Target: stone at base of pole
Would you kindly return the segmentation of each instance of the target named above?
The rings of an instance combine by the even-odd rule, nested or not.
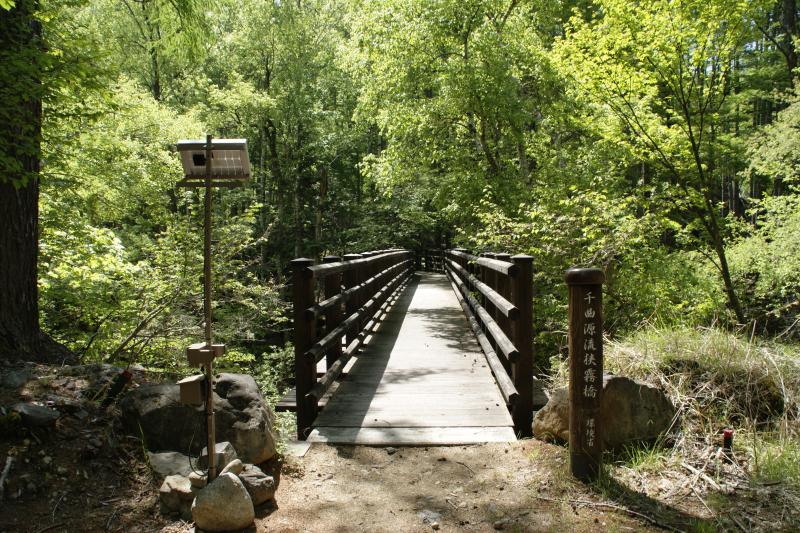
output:
[[[582,481],[587,482],[595,481],[600,476],[601,462],[599,459],[583,453],[570,453],[570,468],[573,476]]]

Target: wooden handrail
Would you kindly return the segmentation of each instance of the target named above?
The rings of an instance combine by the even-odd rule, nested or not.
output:
[[[448,250],[446,253],[455,257],[460,258],[487,268],[507,276],[515,277],[519,271],[519,267],[513,263],[499,260],[487,257],[476,256],[455,248],[454,250]]]
[[[450,281],[459,302],[468,319],[472,330],[478,340],[485,355],[490,368],[496,379],[501,392],[507,405],[513,405],[519,395],[511,379],[485,334],[481,330],[477,320],[453,280]]]
[[[390,257],[395,257],[407,254],[406,251],[389,250],[387,251],[367,252],[363,254],[361,259],[320,264],[307,267],[309,271],[318,279],[332,274],[339,273],[368,264],[373,264]]]
[[[512,341],[499,326],[480,303],[471,295],[469,290],[461,278],[456,274],[451,272],[451,277],[456,285],[460,290],[463,296],[469,303],[471,308],[481,321],[483,325],[488,331],[508,361],[515,362],[519,356],[519,352]]]
[[[365,336],[363,332],[351,342],[343,352],[342,356],[332,365],[328,369],[325,374],[318,381],[309,394],[312,399],[317,402],[324,396],[336,380],[341,374],[348,361],[361,345],[364,341]],[[408,277],[406,277],[396,284],[392,293],[394,296],[387,299],[380,307],[377,314],[381,312],[399,298],[399,291],[408,281]],[[370,329],[369,323],[364,331]]]
[[[392,249],[345,255],[341,260],[337,257],[326,257],[323,264],[314,265],[312,260],[303,258],[292,261],[293,282],[295,370],[298,439],[303,440],[307,437],[318,411],[319,400],[341,373],[348,359],[358,348],[363,337],[359,335],[364,326],[374,314],[378,313],[389,299],[413,272],[414,257],[411,251]],[[327,363],[327,373],[317,381],[316,363],[324,357]],[[317,322],[322,315],[325,319],[324,336],[317,341]],[[323,289],[323,301],[316,302],[316,289],[318,281]],[[343,337],[347,346],[343,351]]]
[[[495,307],[498,311],[508,318],[515,319],[519,316],[519,310],[512,303],[507,300],[488,285],[480,281],[451,259],[446,260],[450,267],[456,270],[462,277],[470,282],[474,288],[489,300]]]
[[[515,430],[521,436],[532,435],[533,399],[532,268],[532,260],[530,256],[487,253],[482,257],[471,254],[464,249],[446,250],[445,270],[455,288],[459,300],[501,391],[511,409]],[[479,299],[473,296],[473,291],[479,295]]]
[[[314,362],[318,362],[327,349],[331,347],[347,332],[352,330],[354,326],[367,317],[375,305],[380,301],[383,296],[387,296],[386,292],[393,282],[399,280],[408,271],[406,269],[390,281],[375,293],[376,294],[360,308],[340,323],[336,328],[331,330],[324,338],[316,342],[306,353],[306,357],[313,360]],[[384,271],[389,272],[407,264],[411,260],[408,260]]]

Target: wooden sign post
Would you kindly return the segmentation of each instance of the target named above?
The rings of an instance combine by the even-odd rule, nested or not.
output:
[[[573,475],[584,482],[597,479],[602,462],[602,427],[600,423],[600,410],[603,388],[603,346],[602,287],[604,276],[602,270],[593,268],[574,268],[567,271],[565,277],[569,292],[569,332],[568,337],[569,359],[569,430],[570,467]]]

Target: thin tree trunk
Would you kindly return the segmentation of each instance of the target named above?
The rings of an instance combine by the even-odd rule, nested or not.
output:
[[[329,184],[328,173],[327,168],[323,166],[320,179],[320,191],[315,216],[315,246],[318,250],[322,250],[322,229],[325,205],[326,204]]]
[[[795,70],[798,66],[798,54],[793,39],[798,37],[797,12],[797,7],[796,0],[782,0],[782,11],[781,22],[784,32],[785,53],[784,54],[786,59],[790,82],[795,79]]]
[[[151,69],[151,91],[154,99],[161,101],[162,92],[160,76],[160,63],[157,46],[158,46],[159,33],[158,22],[153,22],[148,11],[149,2],[143,0],[141,4],[145,23],[148,33],[148,51],[150,59]]]
[[[725,245],[717,217],[717,213],[713,203],[706,197],[706,215],[708,219],[706,223],[706,227],[709,233],[716,254],[719,262],[718,267],[722,276],[725,290],[729,305],[736,316],[737,320],[740,324],[744,324],[746,320],[745,314],[735,289],[732,279],[725,249]]]

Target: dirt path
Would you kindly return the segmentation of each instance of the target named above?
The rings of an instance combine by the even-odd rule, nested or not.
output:
[[[629,517],[618,511],[583,505],[572,505],[562,500],[601,501],[591,490],[569,480],[566,449],[536,441],[522,441],[515,443],[459,447],[401,448],[395,451],[385,448],[314,445],[303,458],[294,458],[286,465],[277,496],[277,508],[260,510],[255,530],[259,532],[363,532],[496,531],[651,531],[646,522]]]

